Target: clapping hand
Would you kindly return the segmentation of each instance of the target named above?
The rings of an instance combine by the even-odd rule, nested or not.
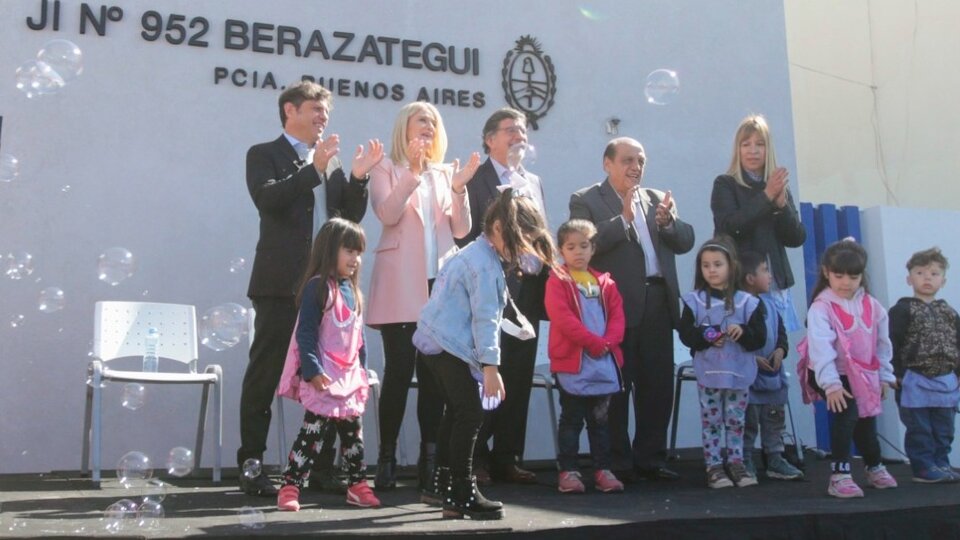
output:
[[[353,159],[351,175],[355,178],[361,179],[365,177],[375,165],[381,161],[384,155],[383,144],[377,139],[373,139],[368,141],[369,150],[365,153],[363,145],[358,145]]]
[[[426,142],[420,138],[413,138],[408,143],[405,153],[409,166],[410,170],[413,174],[418,176],[424,170],[425,166],[424,162],[426,154]]]
[[[313,163],[316,170],[321,174],[325,173],[329,162],[339,151],[339,136],[335,134],[325,139],[319,138],[316,143],[314,148]]]
[[[625,222],[629,224],[634,222],[635,217],[634,204],[633,206],[634,197],[640,188],[639,186],[634,186],[628,190],[622,199],[622,215]]]
[[[459,159],[455,159],[453,163],[453,173],[451,181],[454,193],[463,193],[466,185],[473,177],[480,164],[480,156],[478,152],[473,152],[465,167],[461,169]]]
[[[672,198],[672,192],[668,190],[663,199],[657,206],[655,212],[655,223],[661,228],[668,226],[673,220],[672,212],[671,211],[674,205]]]
[[[779,209],[786,205],[786,191],[789,178],[787,170],[781,167],[776,169],[772,172],[767,180],[764,192],[768,199],[773,202]]]

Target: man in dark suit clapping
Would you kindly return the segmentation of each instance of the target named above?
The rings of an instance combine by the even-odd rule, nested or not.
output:
[[[331,93],[320,85],[304,81],[288,87],[279,97],[279,111],[284,132],[277,139],[250,147],[246,159],[246,185],[260,216],[260,234],[247,295],[256,310],[255,333],[243,382],[240,403],[241,446],[236,453],[239,467],[248,459],[262,460],[271,417],[271,406],[297,315],[295,296],[306,267],[314,235],[328,218],[340,217],[360,222],[366,212],[368,172],[383,156],[382,145],[377,141],[370,141],[368,152],[359,147],[354,156],[350,180],[346,178],[335,157],[339,150],[338,135],[321,138],[329,118]],[[240,474],[240,488],[249,495],[276,496],[277,491],[265,474],[249,480]]]
[[[598,270],[611,273],[624,300],[626,330],[622,347],[625,361],[623,371],[624,392],[614,396],[610,406],[609,419],[614,473],[622,480],[632,481],[638,474],[653,480],[669,480],[679,478],[676,473],[666,468],[666,433],[671,412],[674,362],[672,333],[680,318],[675,255],[688,252],[694,245],[694,228],[679,219],[671,193],[640,187],[646,159],[642,145],[634,139],[624,137],[611,140],[604,152],[603,165],[607,180],[574,193],[570,200],[570,218],[588,219],[597,226],[595,254],[590,264]],[[628,408],[631,389],[636,420],[636,432],[631,446],[628,434]]]

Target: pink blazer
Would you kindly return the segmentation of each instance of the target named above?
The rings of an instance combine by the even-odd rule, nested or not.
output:
[[[419,180],[404,166],[395,164],[385,157],[371,172],[370,197],[373,210],[382,225],[380,241],[374,252],[373,270],[365,315],[366,324],[375,328],[380,324],[417,321],[422,306],[426,304],[428,297],[423,217],[421,212],[422,204],[417,188]],[[454,237],[460,238],[470,233],[471,217],[466,191],[460,195],[453,193],[451,186],[452,168],[445,165],[430,165],[426,172],[434,181],[435,200],[429,202],[433,205],[434,223],[425,225],[435,227],[437,242],[437,257],[441,257],[454,246]]]

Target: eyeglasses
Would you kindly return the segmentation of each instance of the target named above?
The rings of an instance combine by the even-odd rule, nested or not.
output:
[[[526,135],[527,130],[524,126],[519,126],[513,125],[515,126],[510,126],[502,128],[498,128],[497,131],[505,131],[511,135]]]

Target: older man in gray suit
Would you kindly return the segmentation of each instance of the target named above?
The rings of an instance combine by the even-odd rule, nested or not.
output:
[[[672,333],[680,318],[675,255],[688,252],[694,246],[694,231],[690,225],[680,220],[671,193],[640,187],[646,158],[642,145],[634,139],[624,137],[611,140],[604,151],[603,164],[607,180],[573,193],[569,203],[570,217],[590,220],[597,226],[596,251],[590,265],[612,275],[624,300],[626,331],[622,347],[625,361],[623,371],[624,392],[615,396],[611,403],[609,420],[614,471],[621,480],[632,481],[639,475],[652,480],[672,480],[680,477],[666,467],[666,435],[672,404],[674,358]],[[636,428],[631,448],[628,432],[628,402],[632,389]]]

